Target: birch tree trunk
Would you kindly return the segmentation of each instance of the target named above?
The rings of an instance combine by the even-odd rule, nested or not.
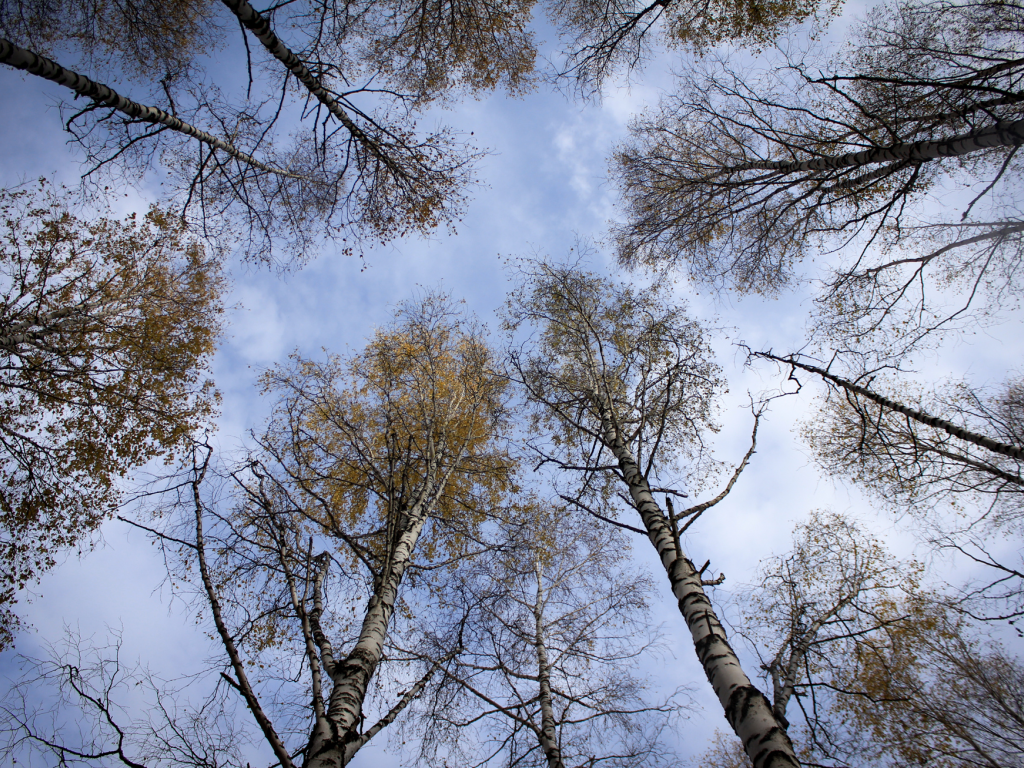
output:
[[[803,161],[764,161],[747,163],[723,170],[719,175],[750,170],[772,170],[784,174],[818,170],[837,170],[880,163],[908,162],[915,163],[950,157],[958,157],[992,147],[1014,147],[1024,144],[1024,119],[1011,122],[1000,122],[972,132],[955,136],[939,141],[920,141],[842,154],[834,157],[821,157]]]
[[[703,589],[701,577],[692,563],[677,546],[665,516],[652,495],[650,488],[630,450],[621,438],[610,407],[605,402],[600,409],[603,440],[616,459],[637,510],[667,574],[680,611],[689,629],[697,656],[732,728],[740,739],[755,768],[779,768],[783,766],[799,766],[792,744],[785,730],[774,717],[770,703],[761,691],[751,683],[729,643],[724,629]]]
[[[534,607],[536,630],[535,641],[538,665],[539,701],[541,712],[541,726],[538,736],[546,757],[549,768],[564,768],[555,722],[552,701],[551,678],[550,680],[551,668],[548,658],[545,640],[544,611],[545,596],[543,591],[542,574],[539,562],[535,560],[534,571],[537,580],[536,601]]]
[[[224,152],[236,160],[266,172],[291,178],[301,178],[295,174],[263,163],[225,141],[182,120],[156,107],[143,105],[122,96],[109,87],[63,67],[50,59],[21,48],[0,37],[0,62],[66,87],[102,106],[109,107],[135,120],[161,126],[196,139],[213,148]]]
[[[334,97],[310,71],[306,65],[286,46],[274,32],[268,21],[245,0],[223,0],[224,4],[233,12],[244,26],[251,31],[270,53],[289,69],[306,89],[338,119],[350,134],[372,154],[392,170],[402,175],[401,168],[381,150],[379,144],[368,136],[351,118]]]
[[[1020,174],[1024,126],[1020,81],[1023,64],[1017,40],[1023,22],[1017,3],[936,3],[892,2],[872,10],[871,20],[853,31],[845,50],[826,60],[808,52],[783,52],[761,72],[736,67],[724,60],[689,70],[655,110],[637,119],[612,163],[627,208],[625,223],[615,229],[620,258],[625,265],[684,265],[694,279],[710,287],[771,294],[792,283],[810,251],[872,243],[854,262],[860,271],[898,244],[917,248],[945,230],[952,236],[962,226],[1013,224],[1019,219],[1020,201],[1014,181]],[[923,193],[941,177],[952,178],[960,188],[973,190],[956,215],[948,217],[950,206],[928,207]],[[878,301],[887,295],[905,306],[916,295],[880,282],[866,284],[862,298]],[[822,275],[827,293],[833,293],[847,268],[831,259]],[[1016,259],[1009,251],[994,263],[980,257],[978,270],[1001,274],[999,261]],[[846,316],[860,310],[845,297],[829,311]],[[994,278],[978,282],[996,285],[1013,280]],[[881,295],[869,293],[879,283]]]
[[[368,740],[360,737],[358,730],[362,717],[362,710],[369,683],[380,663],[390,621],[394,611],[402,579],[409,565],[418,539],[429,516],[432,504],[427,498],[441,492],[447,478],[443,478],[435,488],[425,488],[418,501],[407,514],[409,525],[399,538],[392,559],[392,563],[370,601],[365,614],[358,640],[347,657],[341,660],[329,671],[333,684],[325,717],[317,721],[308,747],[305,768],[342,768]]]
[[[814,373],[826,380],[846,390],[854,393],[885,408],[895,411],[926,426],[941,430],[952,436],[1013,459],[1024,459],[1024,448],[1000,442],[960,427],[953,423],[930,415],[924,412],[901,404],[815,366],[799,362],[792,358],[782,358],[769,353],[755,353],[756,357],[768,359]]]

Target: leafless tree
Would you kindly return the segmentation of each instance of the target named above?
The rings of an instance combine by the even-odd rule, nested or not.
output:
[[[85,151],[89,173],[105,169],[133,180],[152,165],[161,163],[174,181],[174,198],[185,214],[211,235],[228,219],[243,237],[242,251],[249,260],[304,258],[326,237],[338,240],[351,253],[366,239],[377,242],[450,224],[458,216],[478,152],[446,128],[424,136],[416,131],[416,115],[431,102],[465,92],[503,87],[518,93],[529,80],[535,51],[527,29],[531,4],[420,5],[401,2],[350,4],[283,3],[262,14],[244,0],[191,4],[183,12],[203,34],[175,33],[172,16],[146,27],[151,37],[170,49],[202,46],[215,31],[241,27],[248,59],[247,92],[225,98],[183,49],[187,63],[142,82],[143,97],[134,99],[28,48],[29,40],[55,41],[54,50],[75,59],[83,2],[66,19],[43,2],[12,2],[0,17],[12,39],[0,41],[0,61],[66,87],[89,102],[65,109],[66,126]],[[89,43],[124,53],[152,46],[142,38],[114,42],[96,41],[94,29]],[[109,13],[99,15],[98,28],[111,27]],[[149,2],[143,2],[144,16],[160,16]],[[26,20],[39,16],[45,28],[39,30]],[[281,133],[294,134],[287,144],[274,139]],[[273,30],[288,29],[289,45]]]
[[[902,2],[883,4],[855,29],[852,46],[831,60],[787,50],[776,69],[755,75],[714,59],[682,78],[678,91],[632,126],[632,138],[615,154],[614,166],[626,203],[626,222],[616,230],[620,259],[627,265],[685,265],[693,280],[705,284],[774,295],[792,280],[798,265],[817,250],[850,247],[855,255],[839,263],[831,257],[819,300],[819,328],[837,349],[849,344],[870,350],[889,345],[902,352],[972,311],[986,312],[1019,294],[1020,209],[1013,181],[1019,174],[1017,148],[1024,140],[1021,45],[1024,11],[1016,3]],[[920,205],[929,189],[944,184],[966,190],[958,222],[944,212],[934,215]],[[935,301],[944,289],[960,289],[964,299],[957,306]]]
[[[649,579],[631,570],[625,561],[629,548],[624,536],[562,506],[536,500],[514,518],[504,521],[493,543],[496,552],[455,575],[439,598],[440,609],[467,615],[458,628],[458,641],[440,636],[434,640],[438,657],[455,645],[463,650],[444,670],[445,682],[434,688],[422,714],[420,761],[433,765],[451,764],[453,760],[476,765],[545,766],[552,768],[601,765],[630,766],[658,764],[666,749],[658,741],[667,719],[678,706],[672,699],[660,705],[647,703],[646,682],[638,676],[637,664],[656,639],[649,628],[648,599],[653,586]]]
[[[69,632],[61,642],[48,645],[46,659],[18,657],[19,673],[10,675],[10,684],[0,703],[0,753],[13,764],[74,766],[123,765],[132,768],[175,765],[202,768],[245,765],[243,754],[253,735],[240,728],[232,692],[221,684],[214,692],[197,690],[196,680],[180,676],[167,682],[122,658],[121,634],[115,632],[108,645],[98,648],[75,632]],[[134,712],[144,708],[149,716],[140,719]],[[190,695],[202,701],[198,706],[189,702]]]

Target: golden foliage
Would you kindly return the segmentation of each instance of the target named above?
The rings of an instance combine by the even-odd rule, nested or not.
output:
[[[212,17],[213,0],[178,0],[168,3],[151,0],[60,0],[0,0],[0,34],[45,56],[70,46],[78,55],[84,55],[92,65],[111,63],[118,67],[120,77],[150,78],[155,70],[161,75],[173,73],[185,66],[194,53],[208,53],[218,42]]]
[[[119,504],[117,480],[133,468],[173,450],[212,415],[218,397],[205,375],[221,326],[223,280],[218,263],[205,255],[201,245],[187,240],[181,221],[155,208],[142,218],[80,220],[68,210],[61,194],[42,182],[38,189],[0,193],[0,488],[0,546],[5,564],[0,572],[0,605],[11,603],[17,590],[54,563],[54,552],[79,540]],[[0,623],[0,644],[10,639],[8,623]],[[9,612],[1,622],[16,621]]]
[[[1024,668],[996,644],[985,644],[972,637],[963,615],[940,603],[923,598],[907,600],[880,606],[880,614],[899,618],[888,631],[865,640],[837,683],[838,688],[857,693],[837,699],[836,710],[850,728],[870,735],[874,756],[862,747],[862,755],[881,764],[945,766],[1015,764],[1024,746],[1024,728],[1020,716],[1024,702]]]
[[[520,95],[532,86],[537,52],[530,25],[535,0],[515,0],[511,2],[495,2],[491,0],[472,0],[468,2],[441,0],[410,4],[400,0],[372,4],[373,12],[381,17],[375,38],[367,43],[367,60],[404,87],[431,98],[449,96],[454,89],[478,92],[503,88],[513,95]],[[396,25],[393,19],[402,19]]]
[[[749,768],[752,764],[743,747],[742,743],[732,734],[727,734],[716,728],[713,743],[700,759],[698,764],[707,768]]]
[[[290,366],[274,368],[262,377],[263,390],[281,395],[264,444],[286,468],[317,534],[328,537],[366,535],[365,545],[374,556],[385,557],[401,519],[420,499],[431,503],[430,517],[434,522],[416,549],[428,561],[443,553],[454,556],[466,542],[463,536],[504,504],[503,498],[513,487],[514,463],[504,447],[506,381],[495,373],[491,351],[479,330],[457,316],[446,298],[432,294],[419,303],[403,306],[397,323],[379,330],[362,352],[347,359],[332,354],[325,363],[293,356]]]
[[[839,15],[843,0],[721,0],[701,5],[699,11],[692,5],[673,3],[667,21],[667,37],[675,44],[703,51],[724,43],[735,43],[751,45],[757,48],[770,44],[790,27],[816,16],[821,22]]]

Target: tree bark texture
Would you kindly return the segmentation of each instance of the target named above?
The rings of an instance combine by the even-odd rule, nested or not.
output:
[[[847,380],[830,373],[826,370],[788,358],[783,358],[767,353],[755,353],[755,356],[766,358],[814,373],[844,389],[855,393],[879,405],[902,414],[924,425],[941,430],[950,435],[1008,457],[1020,460],[1024,458],[1024,448],[999,442],[985,436],[972,432],[945,420],[930,415],[922,411],[905,406]]]
[[[263,171],[291,178],[302,178],[296,174],[265,164],[221,139],[190,124],[156,107],[143,105],[122,96],[109,87],[63,67],[50,59],[21,48],[0,37],[0,62],[68,88],[102,106],[111,108],[135,120],[161,126],[188,136],[223,152],[241,162]]]
[[[362,707],[370,681],[380,663],[391,617],[394,612],[402,579],[411,561],[413,551],[433,506],[432,498],[445,486],[447,475],[436,484],[425,489],[411,509],[406,513],[408,522],[395,547],[390,566],[381,577],[381,582],[370,599],[357,642],[346,658],[338,660],[329,672],[333,684],[325,717],[317,720],[308,747],[305,768],[340,768],[346,765],[369,739],[367,734],[359,734],[362,717]]]
[[[751,170],[772,170],[784,174],[820,170],[825,171],[883,163],[907,162],[912,163],[925,162],[946,157],[958,157],[987,148],[1017,146],[1024,144],[1024,119],[1012,122],[1000,122],[972,132],[937,141],[922,141],[877,148],[830,157],[823,157],[802,161],[762,161],[747,163],[725,169],[723,173],[741,172]]]
[[[267,20],[245,0],[222,0],[246,28],[250,30],[271,54],[285,65],[307,90],[337,118],[353,137],[377,158],[394,170],[395,166],[370,137],[356,125],[334,97],[310,71],[306,65],[286,46],[274,32]]]
[[[678,550],[666,517],[654,499],[647,482],[629,449],[621,438],[609,407],[605,404],[601,409],[603,440],[616,459],[637,510],[667,574],[680,611],[689,629],[698,658],[733,730],[740,739],[755,768],[778,768],[799,766],[792,744],[785,730],[774,717],[770,703],[762,692],[750,682],[727,639],[727,635],[703,589],[701,576],[683,552]]]
[[[536,627],[535,643],[538,665],[539,699],[541,714],[541,728],[538,735],[547,760],[548,768],[564,768],[554,717],[550,676],[551,667],[548,659],[545,641],[544,612],[544,597],[542,581],[542,572],[539,562],[535,562],[535,573],[537,581],[536,601],[534,607],[534,612]]]

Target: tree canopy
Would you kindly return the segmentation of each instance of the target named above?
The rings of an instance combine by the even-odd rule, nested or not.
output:
[[[791,49],[778,53],[776,69],[751,73],[715,58],[681,76],[678,91],[665,97],[660,107],[634,121],[630,139],[617,150],[613,165],[626,204],[626,220],[617,230],[618,256],[626,265],[680,265],[698,283],[773,295],[793,280],[798,264],[815,251],[849,243],[861,253],[827,276],[824,302],[832,308],[833,326],[879,323],[901,305],[914,315],[914,282],[923,274],[975,286],[972,297],[990,284],[994,301],[1005,292],[1016,295],[1018,203],[1011,180],[1018,174],[1016,149],[1024,140],[1019,82],[1022,70],[1017,51],[1022,10],[1013,3],[900,2],[884,3],[855,28],[851,45],[831,59]],[[968,190],[958,222],[945,213],[925,218],[920,205],[925,193],[944,182]],[[890,256],[894,247],[926,248],[923,256]],[[923,328],[945,319],[940,315],[918,320]]]
[[[18,592],[107,519],[152,543],[172,608],[200,630],[178,669],[148,672],[163,636],[133,666],[120,642],[147,630],[146,606],[126,604],[106,646],[72,624],[19,659],[0,657],[10,684],[0,695],[0,756],[53,768],[122,765],[138,768],[335,768],[379,761],[382,744],[403,764],[500,768],[630,768],[675,764],[701,752],[700,731],[729,724],[700,764],[733,768],[1022,765],[1020,620],[1024,604],[1019,546],[1024,431],[1016,341],[969,350],[971,335],[1017,313],[1022,235],[1018,150],[1024,139],[1021,8],[1011,0],[888,0],[841,30],[843,45],[823,36],[839,0],[598,2],[594,0],[273,2],[190,0],[168,8],[149,0],[0,0],[0,62],[62,95],[62,121],[87,161],[81,208],[48,187],[5,192],[0,253],[0,466],[0,646],[15,637]],[[611,161],[626,207],[610,238],[627,273],[604,272],[597,251],[505,261],[512,287],[498,316],[506,336],[498,346],[471,312],[438,288],[380,310],[414,279],[454,279],[478,310],[490,245],[506,251],[502,230],[544,232],[539,249],[556,249],[566,198],[550,203],[551,158],[577,170],[622,127],[621,108],[650,96],[612,88],[679,53],[678,87],[635,121]],[[477,230],[473,257],[416,243],[423,265],[390,244],[455,226],[467,207],[489,131],[524,138],[544,161],[489,179],[531,178]],[[253,264],[298,265],[327,246],[339,255],[391,248],[396,269],[375,275],[344,259],[265,290],[272,277],[236,264],[230,304],[261,298],[215,362],[227,284],[219,261],[232,250]],[[131,183],[155,191],[162,203],[128,218],[88,208]],[[587,102],[573,118],[547,97],[515,108],[504,100],[553,83]],[[207,377],[213,362],[232,403],[222,420],[247,436],[215,432],[219,397]],[[434,122],[454,106],[482,138]],[[250,362],[259,390],[245,400],[235,368]],[[803,436],[810,453],[793,463],[786,431]],[[689,694],[707,705],[707,720],[686,717]],[[91,579],[80,579],[91,601],[108,599]],[[587,124],[605,93],[608,121]],[[756,380],[775,365],[782,390]],[[563,189],[585,188],[574,170]]]
[[[10,642],[11,606],[17,591],[54,564],[60,549],[81,541],[120,505],[124,475],[152,459],[179,451],[216,411],[217,394],[207,376],[221,327],[223,281],[219,263],[189,238],[180,220],[154,207],[143,217],[81,219],[71,212],[61,192],[42,182],[39,186],[0,194],[0,282],[0,355],[3,361],[0,377],[0,526],[4,556],[0,577],[0,602],[5,610],[0,641]]]
[[[501,88],[516,94],[529,87],[536,52],[526,28],[533,4],[355,4],[284,3],[261,13],[244,0],[176,5],[172,16],[160,4],[95,4],[83,2],[69,8],[27,1],[5,3],[0,13],[0,62],[63,85],[89,101],[83,106],[67,104],[65,126],[84,150],[88,176],[104,171],[136,181],[155,164],[169,175],[173,203],[205,234],[233,234],[245,259],[286,264],[307,258],[327,238],[348,244],[341,248],[352,254],[366,242],[386,241],[413,232],[424,234],[457,221],[479,152],[446,127],[424,135],[417,128],[417,115],[435,101]],[[240,29],[246,53],[248,86],[239,94],[218,88],[217,66],[202,53],[228,44],[233,29]],[[141,95],[128,95],[104,83],[122,79],[118,63],[135,75]],[[76,59],[99,70],[99,76],[76,72]],[[48,54],[72,57],[65,66],[45,57],[35,44]],[[283,115],[295,113],[295,128]],[[274,30],[287,30],[287,42]]]

